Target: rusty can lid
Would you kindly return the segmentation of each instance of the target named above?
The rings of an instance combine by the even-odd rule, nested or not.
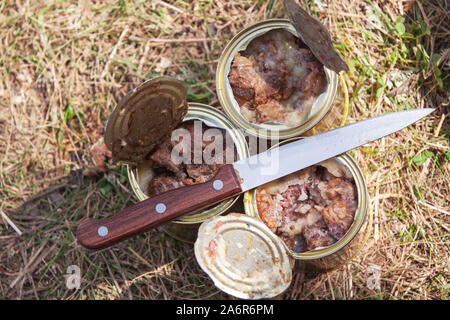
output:
[[[111,114],[107,122],[104,139],[107,147],[112,151],[112,156],[115,161],[124,161],[134,163],[142,161],[145,157],[165,136],[169,134],[180,124],[187,112],[187,85],[181,81],[170,77],[164,76],[151,79],[145,82],[130,92],[120,101]]]
[[[348,67],[345,61],[340,56],[334,48],[330,34],[328,30],[320,21],[309,15],[307,11],[303,9],[293,0],[284,0],[285,9],[289,19],[295,28],[299,36],[303,41],[307,45],[318,60],[329,69],[334,70],[337,74],[341,71],[349,71]]]
[[[224,216],[218,216],[204,222],[200,227],[195,245],[195,253],[197,261],[202,269],[208,274],[218,288],[229,294],[242,299],[259,299],[275,297],[288,288],[292,280],[293,261],[281,239],[274,235],[264,223],[257,218],[235,213]]]

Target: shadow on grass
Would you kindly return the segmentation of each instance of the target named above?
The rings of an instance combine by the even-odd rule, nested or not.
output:
[[[156,229],[134,237],[110,248],[99,251],[90,251],[80,246],[76,240],[76,229],[79,222],[87,216],[101,218],[113,215],[134,202],[132,195],[113,183],[120,181],[120,174],[106,178],[104,174],[92,177],[83,177],[81,171],[72,173],[60,183],[41,192],[16,209],[16,220],[24,233],[14,241],[14,250],[22,252],[22,257],[8,253],[8,248],[2,252],[2,261],[8,270],[26,270],[23,274],[11,274],[3,279],[2,285],[7,297],[15,298],[100,299],[152,299],[227,298],[212,283],[199,267],[195,260],[193,246],[173,239],[161,231]],[[81,280],[79,289],[70,289],[66,283],[69,266],[80,267]]]

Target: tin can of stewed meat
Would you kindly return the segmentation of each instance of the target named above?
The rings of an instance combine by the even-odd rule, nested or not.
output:
[[[270,33],[281,31],[284,35],[282,39],[299,38],[293,25],[286,19],[273,19],[256,23],[238,33],[225,47],[219,60],[216,72],[216,85],[219,102],[230,119],[236,126],[243,129],[249,134],[265,139],[273,139],[276,133],[275,139],[281,140],[298,136],[313,128],[328,112],[332,106],[338,87],[338,75],[324,66],[319,71],[322,76],[326,78],[326,89],[321,93],[313,98],[305,98],[308,96],[306,91],[302,93],[296,91],[284,92],[280,91],[282,96],[286,95],[286,100],[282,100],[284,105],[298,101],[296,97],[303,96],[305,100],[304,107],[301,112],[295,113],[300,109],[289,109],[297,111],[285,113],[270,109],[270,104],[266,102],[264,93],[258,94],[262,90],[251,88],[256,82],[252,82],[255,77],[247,76],[247,80],[254,84],[243,83],[241,87],[233,89],[231,84],[235,80],[240,81],[239,75],[232,75],[235,57],[240,56],[248,50],[254,50],[251,42]],[[273,87],[280,86],[276,81],[277,75],[275,70],[272,75],[270,69],[259,72],[267,72],[267,81],[274,81]],[[284,118],[289,120],[273,120],[277,114],[282,114]],[[293,75],[304,75],[300,69],[289,73]],[[284,59],[289,67],[289,61],[301,61],[302,53],[298,53],[301,57],[295,60]],[[257,101],[264,101],[256,109],[252,109]],[[312,91],[316,85],[317,81],[313,85],[305,79],[304,83],[309,83]],[[243,64],[242,73],[246,73],[245,60]],[[295,85],[295,88],[301,88],[305,84]],[[264,69],[267,64],[265,61],[260,68]],[[252,107],[246,108],[249,100]],[[253,60],[258,59],[257,51]],[[273,90],[265,85],[266,90]],[[301,104],[291,104],[291,106],[298,106]],[[290,44],[284,47],[291,48]],[[293,78],[290,83],[298,78]],[[270,48],[265,51],[270,52]]]
[[[237,160],[248,157],[248,147],[244,136],[240,130],[236,130],[233,125],[222,112],[210,106],[199,103],[188,103],[188,111],[182,122],[194,120],[199,120],[208,127],[213,128],[217,128],[225,130],[229,135],[234,143]],[[194,243],[196,239],[199,226],[202,222],[212,217],[226,213],[237,200],[239,196],[237,196],[223,201],[213,206],[182,217],[161,226],[161,229],[173,238],[190,243]],[[146,200],[148,197],[145,191],[154,174],[154,170],[148,162],[142,162],[136,165],[129,164],[127,167],[128,176],[132,189],[139,200]]]
[[[371,213],[368,213],[368,192],[364,177],[359,167],[353,159],[347,154],[343,154],[326,161],[332,161],[339,166],[347,171],[353,179],[356,192],[355,196],[357,200],[353,221],[349,228],[341,238],[334,243],[330,245],[299,253],[295,252],[285,244],[292,257],[298,262],[297,267],[302,270],[317,272],[327,271],[343,265],[351,260],[363,247],[370,233],[372,221]],[[261,218],[258,210],[257,195],[258,189],[254,189],[244,193],[244,206],[246,214],[250,216]],[[288,143],[299,138],[284,140],[281,144]]]

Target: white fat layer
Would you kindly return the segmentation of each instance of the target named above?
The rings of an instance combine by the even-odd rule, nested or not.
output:
[[[283,193],[287,190],[289,186],[303,184],[304,182],[301,178],[300,180],[298,173],[295,172],[291,174],[276,180],[268,183],[262,186],[266,191],[268,193],[274,195],[278,195]]]
[[[303,230],[306,226],[315,224],[318,221],[322,218],[322,215],[317,211],[313,210],[308,214],[304,217],[299,218],[295,220],[291,219],[287,216],[286,215],[284,223],[279,229],[282,233],[286,235],[293,236],[299,234],[301,234]]]
[[[254,122],[256,118],[256,112],[253,110],[251,110],[243,106],[242,108],[241,106],[241,113],[245,119],[246,118],[248,121],[253,122]]]
[[[323,161],[318,164],[326,168],[330,174],[331,173],[334,176],[338,178],[342,178],[344,177],[350,179],[354,178],[353,177],[350,170],[347,167],[340,164],[335,160],[333,159],[330,159]]]

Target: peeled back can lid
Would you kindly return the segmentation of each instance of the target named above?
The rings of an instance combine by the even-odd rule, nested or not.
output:
[[[170,77],[164,76],[151,79],[145,82],[126,95],[118,104],[111,114],[107,122],[104,139],[106,145],[112,152],[113,160],[118,161],[124,161],[132,163],[137,163],[143,160],[148,153],[180,124],[187,112],[187,85],[181,81]]]
[[[200,227],[195,245],[195,253],[197,261],[202,269],[208,274],[218,288],[229,294],[242,299],[261,299],[275,297],[288,288],[292,280],[293,261],[288,252],[283,242],[271,232],[269,228],[259,219],[241,214],[232,213],[226,216],[218,216],[204,222]]]
[[[321,22],[310,15],[293,0],[284,0],[285,9],[289,19],[295,28],[299,36],[310,49],[316,58],[324,65],[328,68],[338,73],[341,71],[347,71],[349,70],[347,65],[334,48],[332,40],[329,31]]]

